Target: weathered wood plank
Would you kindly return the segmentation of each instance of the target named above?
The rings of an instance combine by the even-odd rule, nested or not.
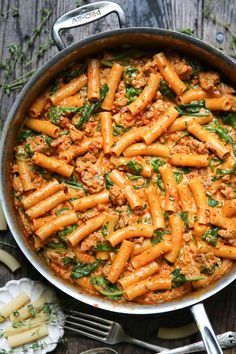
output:
[[[230,33],[226,33],[223,43],[216,42],[216,34],[223,31],[223,23],[231,23],[232,30],[236,31],[236,11],[235,0],[147,0],[117,0],[116,2],[122,6],[126,13],[129,26],[157,27],[178,30],[185,28],[192,28],[197,36],[212,44],[223,48],[226,52],[230,51]],[[56,47],[51,47],[42,58],[36,59],[35,51],[40,43],[50,40],[50,28],[57,17],[76,6],[75,1],[69,0],[60,1],[54,0],[43,0],[39,1],[25,0],[1,0],[0,5],[0,11],[4,13],[14,6],[20,9],[20,17],[13,17],[9,15],[7,19],[0,18],[0,62],[8,58],[8,43],[17,43],[25,47],[27,40],[40,20],[40,11],[45,7],[53,9],[53,14],[47,22],[46,31],[36,38],[35,45],[29,52],[29,59],[33,58],[32,65],[25,69],[20,64],[15,73],[16,78],[27,71],[40,66],[57,53]],[[173,347],[183,345],[199,339],[199,335],[179,341],[161,341],[156,339],[157,330],[159,326],[170,327],[184,325],[192,320],[187,309],[170,314],[165,314],[142,317],[138,316],[133,317],[105,312],[70,299],[59,291],[64,303],[67,298],[69,305],[74,304],[78,309],[116,320],[122,324],[127,332],[142,339],[155,342],[159,344]],[[235,301],[236,293],[236,287],[232,285],[206,302],[206,307],[213,325],[217,333],[232,330],[236,331],[236,305]],[[101,31],[117,28],[118,24],[116,15],[112,15],[95,23],[70,31],[65,32],[64,37],[68,42],[75,41]],[[20,250],[7,249],[17,256],[23,266],[14,276],[9,270],[0,265],[0,286],[4,285],[9,279],[17,279],[28,276],[34,279],[40,279],[47,283],[29,263]],[[103,346],[101,343],[78,336],[67,334],[67,343],[59,345],[54,353],[61,354],[74,354],[93,347]],[[2,100],[1,109],[2,120],[5,120],[8,112],[13,103],[17,93],[13,93],[8,97],[5,93]],[[130,354],[150,353],[150,351],[126,344],[115,345],[119,353]],[[207,9],[210,4],[210,14],[217,14],[217,25],[204,18],[202,10]],[[9,232],[4,233],[0,232],[0,239],[15,244]],[[233,354],[235,350],[225,350],[225,354]],[[94,1],[81,1],[81,5],[83,5]],[[4,78],[2,70],[0,76],[1,84]],[[218,21],[223,22],[219,25]]]

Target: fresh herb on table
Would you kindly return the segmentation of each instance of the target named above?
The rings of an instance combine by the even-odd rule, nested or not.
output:
[[[111,283],[102,276],[98,276],[94,277],[90,277],[90,282],[95,288],[98,292],[112,300],[119,300],[121,297],[123,293],[123,291],[115,284],[113,284]]]
[[[174,101],[176,97],[176,95],[174,91],[169,87],[166,81],[162,79],[160,82],[160,87],[159,89],[162,95],[167,98],[171,100],[172,101]]]
[[[4,13],[5,12],[1,12],[0,15],[2,17],[5,19],[7,18],[9,14],[13,17],[17,17],[20,16],[20,12],[19,8],[13,6]]]
[[[218,227],[214,227],[212,228],[208,228],[210,229],[206,230],[202,236],[202,238],[205,242],[209,243],[213,246],[215,247],[217,243],[218,233],[219,228]]]
[[[192,103],[186,104],[181,104],[178,106],[176,108],[179,113],[179,114],[183,115],[198,116],[207,116],[211,113],[210,112],[206,107],[205,102],[205,100],[200,100]],[[200,112],[201,107],[205,109],[205,112]]]
[[[181,32],[179,33],[183,33],[191,36],[196,37],[194,33],[194,29],[190,28],[183,28],[177,31]]]
[[[106,174],[104,175],[106,188],[107,189],[109,190],[111,186],[115,185],[114,184],[110,178],[109,177],[110,172],[106,172],[108,173],[104,173]]]
[[[189,282],[196,281],[204,279],[204,278],[200,276],[200,277],[187,278],[182,272],[182,269],[179,267],[178,267],[171,273],[172,275],[172,286],[176,288],[177,287],[179,287]]]
[[[179,216],[180,216],[184,223],[184,230],[186,233],[189,229],[188,211],[187,213],[187,211],[182,211],[184,212],[179,212]]]
[[[140,175],[142,171],[143,167],[142,169],[142,165],[135,160],[130,160],[127,164],[127,166],[132,173],[136,175]]]
[[[83,126],[84,123],[88,122],[91,115],[96,112],[97,109],[100,108],[101,105],[109,89],[107,85],[104,85],[100,90],[100,100],[96,102],[92,103],[86,102],[84,106],[80,107],[78,110],[80,114],[80,116],[79,120],[76,125],[76,128],[79,129]]]
[[[161,230],[155,230],[154,232],[154,236],[150,239],[150,243],[153,245],[157,245],[156,244],[161,242],[162,241],[163,241],[165,233],[166,234],[171,234],[171,231],[169,230],[159,231]]]

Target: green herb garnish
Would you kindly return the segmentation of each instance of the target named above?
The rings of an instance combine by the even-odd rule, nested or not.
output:
[[[109,177],[110,172],[106,172],[108,173],[105,173],[104,178],[105,176],[106,189],[108,189],[109,190],[111,186],[115,185],[114,184]]]
[[[70,277],[73,279],[78,279],[82,277],[90,275],[92,272],[96,270],[99,265],[101,264],[101,260],[98,260],[92,263],[80,263],[77,259],[77,264],[74,265],[71,272]]]
[[[176,172],[172,173],[174,174],[175,179],[178,185],[182,180],[183,178],[183,173],[179,172],[174,171]]]
[[[183,285],[188,282],[196,281],[204,279],[204,278],[200,276],[200,277],[187,278],[182,272],[181,268],[179,266],[178,268],[174,268],[176,269],[171,273],[172,275],[172,281],[173,287],[179,287]]]
[[[143,167],[142,169],[142,165],[135,160],[130,160],[127,164],[128,167],[131,172],[136,175],[140,175],[142,171]]]
[[[115,284],[113,284],[111,283],[102,276],[99,276],[95,277],[90,277],[90,282],[95,288],[98,292],[112,300],[119,300],[121,297],[123,293],[123,291]]]
[[[154,232],[154,236],[150,239],[150,243],[153,245],[154,245],[161,242],[161,240],[162,242],[164,238],[162,237],[166,234],[170,234],[172,232],[169,230],[162,231],[158,230],[155,230]]]
[[[183,211],[183,212],[178,213],[182,220],[183,220],[184,224],[185,232],[188,231],[189,227],[188,214],[188,212],[187,211]]]
[[[160,83],[160,87],[159,89],[162,95],[167,98],[171,100],[172,101],[174,101],[176,97],[176,95],[174,91],[170,88],[165,80],[161,80]]]
[[[205,102],[205,100],[200,100],[192,103],[186,104],[182,104],[176,107],[177,111],[182,115],[199,116],[207,116],[211,113],[210,112],[206,107]],[[205,109],[205,112],[200,112],[201,107]]]
[[[205,242],[210,243],[214,248],[217,244],[218,231],[220,229],[217,227],[212,227],[214,228],[210,228],[206,231],[205,232],[202,236],[202,238]]]

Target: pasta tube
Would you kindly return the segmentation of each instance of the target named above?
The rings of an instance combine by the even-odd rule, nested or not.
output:
[[[127,262],[129,258],[133,248],[133,243],[129,241],[125,240],[123,240],[119,250],[114,259],[112,263],[112,265],[108,274],[107,279],[112,283],[116,283],[126,265]]]
[[[141,208],[143,204],[142,201],[137,194],[136,194],[134,189],[130,182],[120,171],[116,170],[112,170],[112,171],[109,176],[109,177],[111,180],[113,182],[119,187],[123,189],[125,196],[132,210],[135,210]]]
[[[13,312],[10,316],[11,322],[18,321],[16,322],[24,320],[30,317],[32,317],[32,311],[30,311],[30,308],[33,308],[36,313],[43,309],[43,305],[45,304],[46,300],[46,299],[43,295],[38,298],[38,299],[27,306],[24,307],[18,310],[17,312]]]
[[[163,181],[165,192],[165,210],[169,211],[176,212],[178,207],[178,194],[177,185],[172,169],[170,165],[166,163],[162,166],[159,167],[159,171],[161,175]]]
[[[164,215],[159,198],[159,196],[157,190],[154,186],[149,186],[145,190],[149,207],[151,214],[152,222],[155,230],[156,229],[161,229],[165,227],[165,222]]]
[[[181,166],[201,167],[205,167],[208,166],[208,155],[191,154],[177,153],[175,154],[170,155],[169,160],[169,161],[172,165]]]
[[[100,61],[97,59],[89,59],[88,62],[88,96],[89,100],[99,100],[100,98]]]
[[[48,331],[47,325],[43,325],[29,330],[22,333],[13,335],[8,337],[8,342],[11,348],[15,348],[25,344],[42,338],[48,335],[49,332]]]
[[[114,147],[112,148],[111,152],[117,156],[120,156],[127,148],[127,147],[136,142],[140,140],[141,140],[146,128],[142,127],[143,128],[134,128],[130,130],[121,136],[121,138],[116,142]]]
[[[227,217],[231,217],[236,214],[236,199],[232,199],[232,200],[227,201],[222,208],[222,210],[223,214]]]
[[[36,204],[30,208],[26,210],[26,214],[32,219],[38,218],[47,212],[54,208],[59,204],[67,200],[68,198],[64,191],[60,190],[51,196]]]
[[[126,275],[118,280],[118,284],[124,289],[133,284],[141,280],[145,279],[151,275],[158,272],[159,270],[159,266],[156,262],[152,262],[152,263],[133,271],[128,275]]]
[[[175,263],[176,260],[179,254],[180,249],[183,238],[183,234],[184,230],[183,226],[183,222],[181,218],[177,212],[176,214],[174,214],[170,215],[169,220],[170,225],[171,229],[171,239],[172,249],[167,253],[166,253],[164,257],[171,263]]]
[[[60,190],[64,188],[63,187],[56,179],[53,179],[45,185],[41,187],[37,190],[26,196],[23,196],[21,202],[23,205],[25,209],[27,209],[50,196]]]
[[[213,110],[217,110],[228,111],[231,109],[233,102],[233,97],[227,96],[220,96],[222,97],[214,98],[206,98],[205,100],[205,104],[208,109]]]
[[[226,155],[230,153],[230,149],[219,139],[217,138],[215,134],[209,132],[200,125],[201,124],[195,123],[191,123],[187,128],[189,132],[195,136],[200,140],[207,143],[209,148],[214,152],[215,152],[220,159],[223,159]]]
[[[179,118],[176,119],[173,123],[168,129],[168,133],[173,133],[177,131],[187,130],[187,126],[193,122],[195,122],[201,125],[207,124],[213,120],[213,118],[212,114],[209,114],[209,115],[201,117],[189,116],[183,116]]]
[[[178,193],[180,201],[181,207],[183,211],[188,213],[188,223],[190,228],[193,228],[194,226],[194,217],[196,213],[196,208],[194,200],[190,190],[187,184],[183,183],[177,186],[178,190]]]
[[[72,145],[66,150],[60,152],[59,155],[60,160],[64,161],[65,163],[69,163],[70,161],[87,152],[91,143],[91,141],[92,140],[89,139],[85,140],[77,145]]]
[[[204,225],[208,223],[208,215],[207,217],[208,203],[207,198],[204,187],[200,179],[198,178],[194,178],[189,182],[189,186],[193,195],[195,202],[197,210],[197,222]]]
[[[103,142],[103,150],[104,154],[108,154],[111,152],[111,148],[113,144],[114,139],[113,138],[112,118],[112,116],[110,112],[101,112],[100,114],[101,130]]]
[[[82,75],[72,80],[67,84],[58,89],[53,95],[49,96],[50,100],[51,101],[53,105],[57,105],[63,100],[68,97],[73,95],[76,93],[83,87],[87,84],[87,78],[85,74],[82,74]]]
[[[41,94],[31,105],[28,111],[29,112],[29,116],[35,118],[41,115],[44,110],[49,98],[49,94],[50,90],[47,90]]]
[[[163,52],[156,54],[153,58],[154,60],[157,64],[161,74],[167,82],[168,84],[171,88],[177,95],[181,95],[187,88],[185,84],[180,79],[176,72],[172,68],[164,54]]]
[[[122,75],[124,70],[124,67],[117,63],[114,63],[110,71],[108,76],[107,83],[109,90],[101,106],[101,108],[108,111],[112,109],[112,107],[114,100],[116,91],[121,80]]]
[[[18,171],[19,173],[20,178],[24,191],[28,191],[34,189],[35,189],[35,187],[32,181],[31,176],[31,171],[27,161],[21,160],[17,160]]]
[[[35,164],[50,171],[52,171],[62,175],[66,177],[70,177],[73,172],[74,168],[74,167],[54,157],[49,157],[41,153],[35,152],[31,160],[33,164]]]
[[[105,220],[106,214],[104,213],[102,213],[97,216],[97,217],[90,219],[84,224],[80,226],[67,237],[68,241],[74,246],[77,244],[90,234],[96,230],[102,227],[103,224]]]
[[[198,252],[201,253],[213,253],[216,257],[220,257],[229,259],[236,260],[236,247],[232,246],[225,245],[223,244],[219,244],[215,247],[208,245],[204,242],[200,241],[198,243]]]
[[[136,163],[137,162],[142,168],[140,175],[145,177],[150,178],[151,177],[153,173],[153,169],[151,165],[147,164],[141,157],[134,159],[119,157],[111,157],[110,162],[114,164],[116,168],[118,168],[122,166],[124,169],[129,170],[132,174],[132,164],[130,169],[130,167],[129,167],[132,162]]]
[[[144,108],[148,106],[151,102],[155,96],[157,91],[160,84],[160,74],[156,73],[151,73],[148,82],[146,86],[142,92],[137,99],[135,99],[132,103],[127,106],[127,110],[128,108],[133,116],[134,116],[141,112]]]
[[[46,223],[38,229],[35,232],[38,237],[43,241],[54,233],[59,231],[63,229],[65,227],[70,225],[75,224],[79,221],[78,220],[76,213],[73,211],[69,211],[62,214],[55,219]]]
[[[35,131],[49,136],[53,138],[57,138],[59,136],[60,130],[57,126],[47,121],[46,121],[39,119],[28,119],[26,122],[26,126],[31,129]]]
[[[131,258],[131,262],[132,266],[136,269],[146,265],[147,264],[152,262],[169,251],[171,250],[172,246],[170,242],[166,240],[163,241],[153,246],[151,246],[146,250],[140,254],[135,256]]]
[[[170,107],[147,131],[143,133],[143,138],[146,144],[149,145],[160,136],[167,131],[168,127],[173,123],[179,114],[177,110],[173,107]]]
[[[148,238],[152,237],[154,229],[151,225],[143,224],[132,224],[128,226],[120,229],[112,233],[106,237],[106,239],[113,247],[115,246],[124,240],[129,238],[138,237],[148,237]]]
[[[193,101],[196,101],[204,99],[210,96],[209,95],[206,90],[204,90],[200,87],[196,88],[190,89],[186,91],[178,97],[178,101],[182,104],[187,104]]]
[[[102,192],[84,197],[79,199],[76,199],[71,202],[73,206],[75,211],[85,211],[98,205],[99,204],[104,204],[109,203],[109,193],[108,191],[104,191]]]
[[[26,304],[30,301],[30,297],[23,291],[22,290],[19,294],[8,303],[3,305],[0,309],[0,323],[2,323],[7,318],[11,315],[10,314],[17,310]]]
[[[170,148],[166,145],[158,143],[154,143],[149,145],[147,145],[143,143],[139,143],[129,146],[122,154],[126,157],[141,156],[139,155],[148,156],[168,157],[170,153]]]

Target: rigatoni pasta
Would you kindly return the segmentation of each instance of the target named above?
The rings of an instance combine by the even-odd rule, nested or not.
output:
[[[38,252],[57,276],[72,284],[81,292],[121,302],[136,302],[144,304],[156,304],[180,297],[196,288],[205,287],[231,270],[234,264],[236,244],[236,187],[236,134],[233,122],[236,98],[233,89],[220,80],[219,75],[199,66],[201,72],[195,73],[188,58],[172,52],[147,53],[125,50],[121,53],[100,53],[96,56],[63,71],[57,78],[57,85],[52,84],[32,103],[25,117],[25,124],[19,135],[12,164],[12,184],[16,208],[25,230],[25,237],[33,249]],[[28,317],[27,307],[18,312]]]

